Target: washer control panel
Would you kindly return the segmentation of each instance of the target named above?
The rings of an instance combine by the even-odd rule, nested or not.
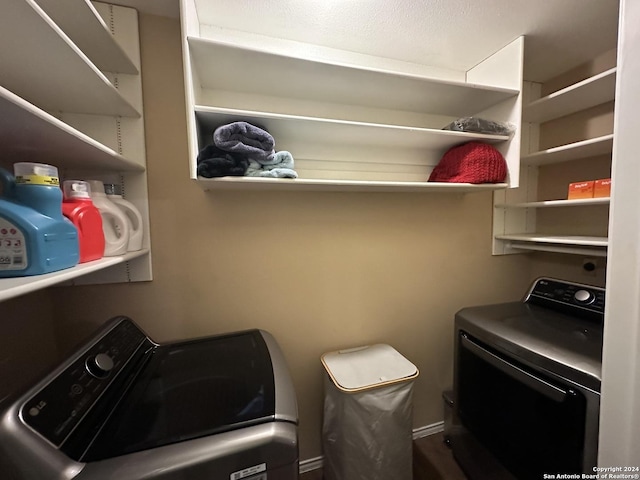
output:
[[[20,414],[23,421],[53,444],[58,447],[82,420],[147,338],[129,319],[124,319],[79,355],[35,395],[22,406]]]
[[[590,317],[596,319],[602,320],[604,316],[605,302],[605,289],[601,287],[587,285],[550,278],[539,278],[535,282],[527,295],[525,299],[525,303],[531,303],[543,305],[550,308],[577,315]]]

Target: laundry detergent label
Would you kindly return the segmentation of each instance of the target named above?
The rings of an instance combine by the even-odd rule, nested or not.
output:
[[[49,186],[60,186],[59,177],[54,177],[42,175],[33,174],[31,175],[24,175],[16,176],[15,180],[16,184],[42,185]]]
[[[4,218],[0,217],[0,271],[13,270],[23,270],[27,268],[28,264],[25,237],[22,231],[16,226]]]
[[[242,479],[251,480],[267,480],[266,467],[266,463],[262,463],[251,467],[246,468],[242,470],[234,472],[230,475],[230,480],[238,480]]]

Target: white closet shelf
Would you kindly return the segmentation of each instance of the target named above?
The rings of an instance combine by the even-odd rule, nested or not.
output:
[[[11,8],[5,8],[0,18],[0,44],[12,47],[0,49],[0,84],[14,93],[45,110],[78,113],[132,117],[139,118],[140,114],[118,91],[105,76],[33,0],[19,0],[12,3]]]
[[[508,234],[496,235],[497,239],[531,243],[555,244],[562,245],[588,246],[593,247],[607,247],[608,241],[607,237],[583,236],[549,235],[539,233],[529,234],[524,233],[520,234]]]
[[[278,148],[283,139],[294,139],[298,142],[311,143],[328,143],[342,145],[397,148],[415,148],[442,151],[452,146],[476,139],[485,143],[497,143],[509,140],[508,136],[490,135],[426,128],[320,118],[203,106],[195,106],[195,112],[199,127],[208,137],[210,144],[213,132],[217,127],[231,122],[244,120],[257,123],[266,128],[276,141],[276,150],[286,150],[286,147]]]
[[[217,40],[187,37],[193,68],[197,71],[201,89],[226,90],[232,85],[234,91],[275,97],[304,99],[319,102],[326,102],[414,112],[422,112],[459,117],[476,114],[504,100],[519,95],[519,90],[466,83],[462,81],[450,81],[418,75],[324,60],[317,60],[272,52],[265,49],[250,48]]]
[[[540,123],[564,116],[614,100],[615,96],[616,67],[606,71],[532,102],[523,108],[523,120],[527,122]]]
[[[496,208],[535,208],[558,207],[575,207],[580,206],[603,205],[607,205],[611,202],[609,197],[603,197],[599,198],[567,200],[568,199],[560,200],[554,200],[527,202],[510,204],[500,203],[495,205]]]
[[[139,74],[139,70],[113,37],[108,26],[93,6],[89,0],[35,0],[49,16],[69,37],[79,49],[83,51],[100,70],[114,73]]]
[[[442,193],[463,194],[484,191],[490,191],[507,188],[507,183],[492,184],[445,183],[435,182],[404,182],[310,179],[299,178],[295,179],[264,178],[248,177],[222,177],[209,179],[198,177],[198,183],[203,189],[211,191],[222,190],[261,190],[284,191],[328,191],[363,192],[403,192]]]
[[[509,247],[513,249],[531,251],[552,252],[557,253],[579,255],[591,257],[607,257],[607,251],[605,247],[588,247],[567,246],[555,244],[556,245],[548,245],[532,243],[528,244],[526,243],[510,242]]]
[[[611,154],[613,146],[613,134],[603,136],[556,147],[522,156],[521,160],[523,164],[534,165],[542,165],[563,162],[602,155]]]
[[[150,250],[140,250],[142,251],[130,252],[123,256],[111,257],[105,257],[102,259],[90,262],[79,264],[74,267],[46,274],[26,277],[4,278],[0,278],[0,301],[2,301],[69,281],[82,276],[117,265],[148,254]]]
[[[116,152],[43,111],[4,88],[0,87],[0,141],[3,159],[12,162],[29,161],[53,164],[60,168],[95,169],[104,169],[108,171],[118,171],[143,172],[145,167],[120,155]]]

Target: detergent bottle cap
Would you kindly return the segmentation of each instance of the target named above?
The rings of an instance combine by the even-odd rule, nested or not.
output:
[[[90,195],[91,189],[89,183],[85,181],[79,180],[65,180],[63,183],[63,191],[65,199],[90,199]]]
[[[119,185],[113,184],[104,184],[104,188],[106,195],[110,195],[111,196],[115,195],[117,196],[121,196],[121,189]]]
[[[95,196],[104,196],[105,194],[105,188],[103,182],[99,180],[88,180],[88,181],[90,188],[90,193],[92,197]]]
[[[59,186],[58,169],[51,165],[39,163],[25,162],[19,162],[14,164],[14,176],[15,174],[17,184],[27,184],[51,186]]]

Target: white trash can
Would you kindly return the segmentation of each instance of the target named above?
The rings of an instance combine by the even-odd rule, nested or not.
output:
[[[323,472],[325,480],[412,480],[412,403],[413,381],[419,374],[417,367],[389,345],[379,344],[326,353],[320,358],[326,370],[322,447],[324,451]]]

